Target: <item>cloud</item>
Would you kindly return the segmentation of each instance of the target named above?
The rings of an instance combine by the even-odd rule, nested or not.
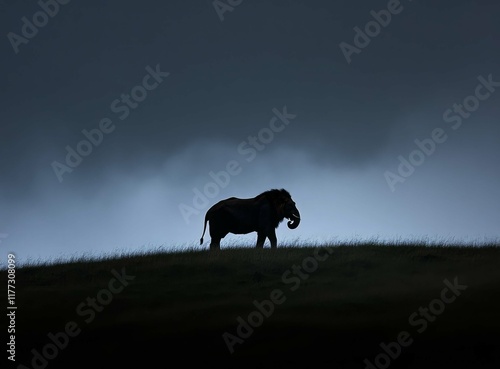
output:
[[[499,171],[490,170],[498,165],[500,150],[494,138],[500,134],[498,94],[493,94],[401,187],[400,192],[392,195],[382,174],[397,164],[397,157],[413,151],[415,139],[427,138],[432,129],[442,126],[444,111],[474,92],[478,75],[500,77],[496,54],[500,29],[493,14],[498,14],[500,4],[477,4],[465,1],[413,5],[391,20],[391,24],[347,65],[337,44],[353,37],[353,27],[369,22],[372,2],[333,4],[327,0],[310,3],[257,2],[240,6],[221,22],[212,7],[189,2],[138,7],[134,2],[102,4],[95,7],[67,6],[16,54],[9,48],[2,59],[9,72],[1,92],[0,221],[10,243],[27,255],[50,255],[86,250],[110,250],[115,247],[181,243],[199,238],[196,218],[188,226],[179,214],[178,203],[192,201],[193,188],[202,188],[210,179],[210,171],[222,171],[230,160],[240,160],[242,171],[210,201],[232,196],[252,196],[271,187],[286,187],[300,200],[304,221],[294,235],[311,238],[332,235],[347,239],[353,235],[470,234],[495,234],[491,219],[497,215]],[[74,147],[82,140],[82,130],[92,130],[107,116],[117,126],[61,184],[51,168],[51,162],[64,160],[67,146]],[[141,83],[146,67],[159,65],[171,75],[123,120],[110,110],[111,103]],[[284,106],[297,117],[250,162],[238,150],[239,145],[268,127],[274,111]],[[6,33],[19,27],[22,15],[35,13],[37,6],[11,4],[2,18]]]

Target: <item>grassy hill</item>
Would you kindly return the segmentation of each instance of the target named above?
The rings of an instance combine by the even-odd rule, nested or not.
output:
[[[183,366],[194,364],[222,367],[298,367],[303,359],[310,367],[319,365],[334,368],[425,368],[439,367],[500,368],[500,248],[496,245],[477,247],[361,244],[311,247],[284,247],[276,249],[232,248],[216,252],[200,251],[162,252],[95,260],[80,260],[52,265],[26,266],[16,270],[16,364],[8,361],[9,367],[44,368],[135,368],[134,360],[140,359],[144,367],[170,367],[178,357]]]

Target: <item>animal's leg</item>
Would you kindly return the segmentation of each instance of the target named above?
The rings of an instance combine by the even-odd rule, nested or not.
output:
[[[277,238],[275,232],[275,230],[273,229],[268,236],[269,240],[270,240],[271,248],[277,248]]]
[[[210,250],[213,251],[220,250],[220,242],[221,238],[218,238],[212,237],[210,245]]]
[[[221,239],[225,237],[226,236],[228,232],[223,231],[218,223],[219,222],[211,222],[210,227],[210,235],[211,237],[210,250],[220,250],[220,245]]]
[[[259,231],[257,241],[256,248],[263,248],[266,237],[264,233],[260,233]]]

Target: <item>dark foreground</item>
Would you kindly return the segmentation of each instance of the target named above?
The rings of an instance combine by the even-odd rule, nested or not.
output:
[[[182,366],[235,367],[302,367],[301,361],[305,360],[305,367],[360,368],[500,368],[500,247],[449,247],[358,245],[315,249],[311,247],[268,249],[229,249],[216,253],[197,251],[130,256],[111,260],[85,261],[56,265],[18,268],[16,274],[16,310],[15,364],[7,359],[8,353],[3,348],[2,361],[11,367],[42,368],[115,368],[170,367],[179,358]],[[2,271],[3,286],[7,274]]]

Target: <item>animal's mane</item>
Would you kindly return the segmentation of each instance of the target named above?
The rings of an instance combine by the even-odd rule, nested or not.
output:
[[[282,210],[277,206],[279,198],[286,197],[291,198],[290,193],[284,189],[272,189],[259,194],[255,199],[267,198],[269,202],[272,206],[271,207],[271,214],[273,221],[273,225],[275,228],[283,221],[284,217]]]
[[[285,196],[291,198],[291,196],[289,192],[284,189],[273,189],[263,192],[256,197],[259,198],[260,198],[264,196],[274,199],[278,197]]]

